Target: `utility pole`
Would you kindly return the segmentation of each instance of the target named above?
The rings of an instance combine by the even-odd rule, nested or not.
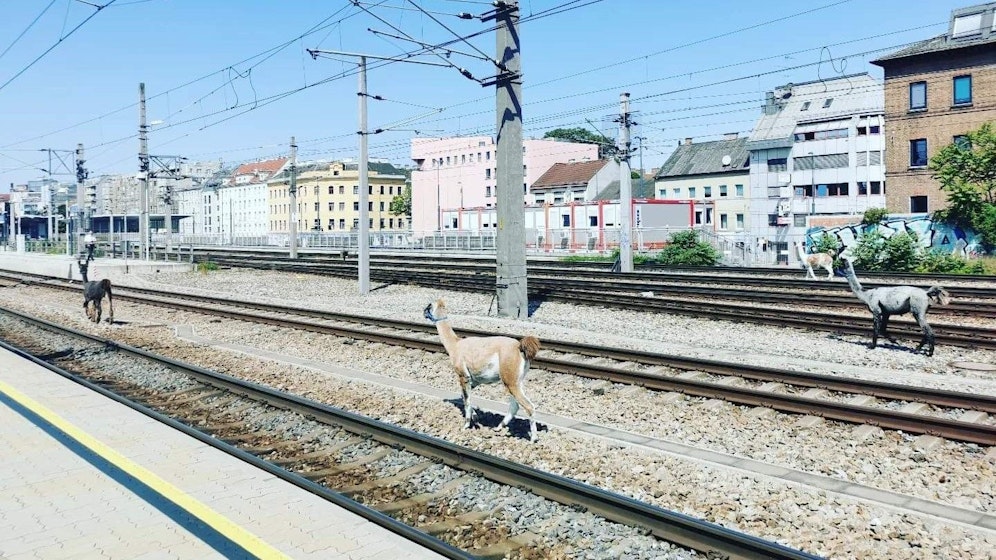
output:
[[[140,246],[141,255],[144,260],[149,260],[149,173],[150,161],[148,150],[146,115],[145,84],[140,82],[139,87],[139,172],[138,176],[140,185],[140,219],[139,224]]]
[[[373,131],[367,130],[367,98],[372,97],[367,94],[366,65],[367,59],[446,67],[451,65],[393,57],[385,57],[359,53],[329,50],[307,49],[315,60],[321,54],[326,54],[358,58],[358,85],[359,132],[359,141],[360,161],[358,165],[359,178],[358,261],[358,281],[360,294],[365,296],[369,291],[369,209],[368,162],[368,136],[385,131],[379,128]],[[381,99],[381,96],[372,96],[376,99]]]
[[[619,139],[620,161],[620,201],[619,206],[621,231],[620,236],[620,250],[621,272],[633,272],[633,259],[631,242],[632,230],[632,192],[630,162],[631,155],[629,93],[621,93],[620,98],[620,124]]]
[[[639,149],[640,173],[640,187],[641,193],[645,193],[645,170],[643,162],[643,148],[642,143],[646,138],[642,136],[637,136],[636,138],[639,142],[638,151]]]
[[[370,284],[369,273],[369,217],[368,206],[369,202],[368,171],[368,137],[369,133],[367,127],[367,99],[366,56],[360,55],[358,79],[359,140],[360,160],[358,165],[359,177],[359,208],[360,212],[358,234],[358,275],[359,291],[362,296],[369,293]]]
[[[77,218],[83,218],[79,220],[80,229],[85,228],[89,230],[87,218],[90,216],[86,209],[88,203],[89,193],[86,189],[85,182],[88,174],[84,166],[85,162],[84,157],[84,149],[82,143],[78,143],[76,150],[76,173],[77,193],[76,216],[72,216],[69,222],[67,222],[67,256],[72,254],[70,247],[73,238],[70,234],[69,224],[75,223]],[[67,214],[69,212],[67,200]]]
[[[294,136],[290,138],[289,194],[290,198],[288,230],[289,236],[290,258],[297,259],[297,221],[298,217],[297,206],[296,162],[297,154],[297,147]]]
[[[493,80],[496,90],[496,119],[497,129],[496,166],[497,213],[498,227],[496,234],[496,285],[499,315],[515,318],[527,318],[529,313],[525,246],[524,205],[522,187],[524,183],[523,160],[520,36],[518,31],[519,9],[517,0],[494,2],[496,7],[492,14],[481,16],[482,21],[496,20],[496,58],[500,72]]]

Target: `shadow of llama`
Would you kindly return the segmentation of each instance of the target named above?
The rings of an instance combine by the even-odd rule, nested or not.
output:
[[[881,287],[869,290],[863,289],[857,278],[849,256],[842,256],[845,266],[844,272],[851,290],[871,311],[873,318],[873,326],[872,341],[868,348],[875,348],[879,335],[895,343],[896,341],[887,334],[889,316],[911,313],[923,332],[923,338],[914,352],[920,352],[923,347],[927,345],[926,356],[933,356],[935,341],[934,332],[927,322],[926,315],[932,300],[944,306],[950,302],[949,294],[943,287],[933,286],[926,290],[911,286],[899,286]]]
[[[106,295],[109,307],[109,311],[107,322],[114,323],[113,314],[112,289],[110,280],[105,278],[99,281],[89,281],[87,276],[88,272],[89,261],[78,260],[79,271],[83,281],[83,285],[84,301],[83,306],[88,318],[95,323],[99,323],[102,315],[102,300]],[[91,311],[91,302],[93,305]]]

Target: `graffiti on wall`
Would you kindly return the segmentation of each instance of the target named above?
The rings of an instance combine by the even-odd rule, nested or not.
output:
[[[891,216],[878,225],[878,230],[887,238],[897,233],[910,232],[915,233],[922,246],[927,250],[953,254],[964,257],[982,255],[981,240],[979,235],[969,230],[943,223],[933,221],[929,216],[922,215],[906,216]],[[836,237],[844,250],[854,247],[861,235],[869,226],[859,223],[839,226],[809,228],[806,233],[807,247],[811,247],[814,242],[826,234]]]

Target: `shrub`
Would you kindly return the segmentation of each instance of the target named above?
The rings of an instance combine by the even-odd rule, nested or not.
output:
[[[980,260],[969,260],[944,252],[936,251],[932,251],[925,254],[918,267],[916,272],[929,273],[962,274],[986,274],[986,269],[984,262]]]
[[[854,267],[861,270],[874,271],[882,270],[880,264],[880,254],[885,241],[884,236],[876,229],[871,229],[864,232],[860,235],[856,244],[850,251],[852,258]]]
[[[904,232],[893,235],[884,242],[880,256],[881,270],[892,272],[913,272],[918,268],[923,258],[923,250],[915,233],[911,232]]]
[[[864,213],[861,223],[865,225],[878,225],[882,222],[888,219],[888,211],[884,208],[869,208]]]
[[[699,241],[697,231],[684,231],[671,234],[670,242],[657,256],[657,260],[664,265],[679,266],[714,266],[720,261],[721,255],[710,243]]]
[[[210,271],[215,271],[219,269],[218,265],[216,263],[209,261],[202,261],[197,264],[197,269],[199,273],[205,274]]]

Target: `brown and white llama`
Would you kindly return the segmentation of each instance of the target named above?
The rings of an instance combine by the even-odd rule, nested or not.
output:
[[[540,341],[534,336],[527,336],[519,340],[505,336],[458,338],[450,324],[444,301],[439,299],[425,306],[424,317],[435,324],[439,335],[457,375],[461,388],[466,421],[465,428],[472,428],[474,411],[469,401],[470,389],[478,385],[502,382],[510,394],[509,411],[495,430],[501,430],[507,427],[518,411],[520,405],[526,410],[530,424],[530,440],[535,443],[538,439],[534,405],[524,393],[524,383],[531,361],[536,355],[540,347]]]
[[[106,295],[109,306],[108,322],[113,323],[113,307],[111,283],[109,279],[103,279],[99,281],[88,281],[88,269],[89,261],[78,260],[79,271],[83,281],[84,302],[83,306],[88,318],[95,323],[99,323],[102,315],[102,300]],[[91,311],[91,302],[94,308]]]
[[[827,279],[830,280],[833,275],[833,265],[834,257],[832,252],[828,253],[821,253],[807,254],[805,251],[805,243],[794,242],[799,260],[802,266],[807,269],[807,277],[817,278],[814,272],[814,267],[826,269],[828,273]]]

